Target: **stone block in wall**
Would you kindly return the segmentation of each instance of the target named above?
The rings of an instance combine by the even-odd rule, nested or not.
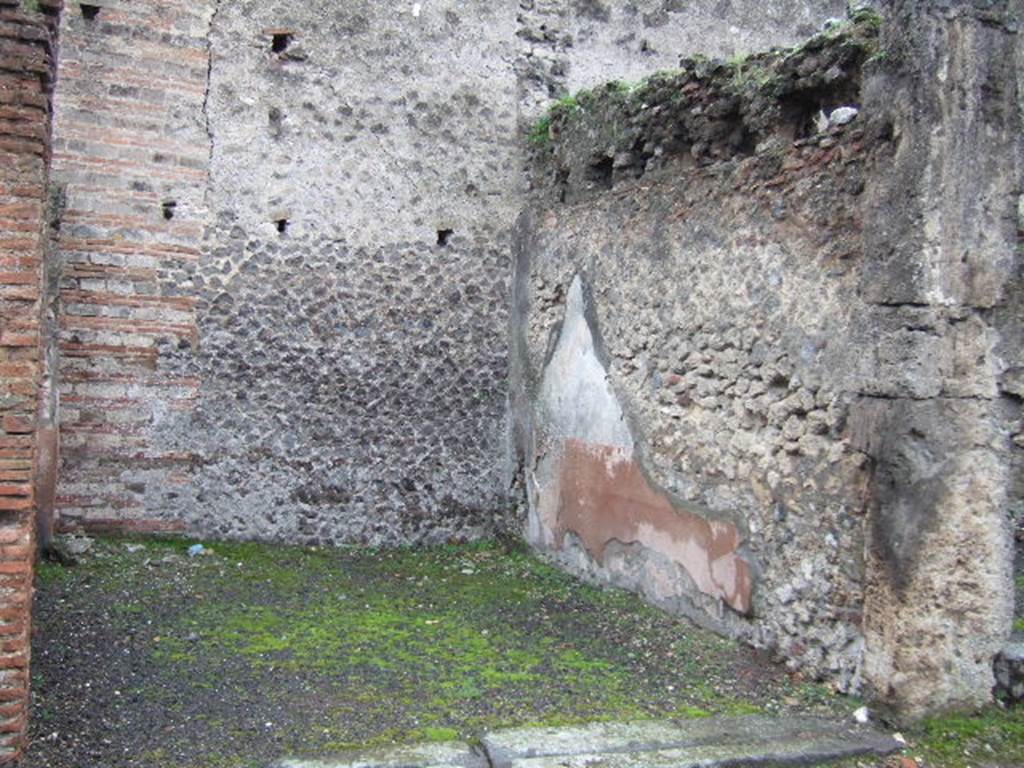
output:
[[[880,702],[887,702],[905,716],[918,717],[941,701],[948,707],[974,707],[989,700],[993,684],[992,662],[1002,644],[1014,610],[1011,573],[1012,539],[1006,511],[1009,482],[1005,441],[991,400],[937,398],[928,400],[868,399],[856,403],[849,420],[872,438],[859,445],[874,461],[869,532],[869,577],[865,601],[866,679]]]
[[[865,678],[879,702],[912,719],[940,709],[976,707],[992,699],[993,660],[1009,633],[1013,613],[1011,516],[1019,501],[1019,463],[1011,437],[1019,430],[1020,400],[1005,390],[1020,347],[1019,321],[1014,317],[1020,298],[1017,206],[1020,186],[1020,120],[1016,58],[1021,43],[1009,4],[897,2],[892,2],[882,40],[888,56],[865,82],[865,102],[894,136],[893,158],[870,176],[866,191],[865,261],[859,284],[876,317],[908,319],[878,325],[876,379],[860,388],[868,397],[856,403],[849,420],[873,465],[865,613]]]
[[[988,10],[968,2],[932,4],[898,1],[889,4],[886,49],[889,74],[867,80],[864,100],[878,107],[878,118],[886,123],[897,139],[890,172],[874,175],[869,186],[866,215],[872,223],[865,233],[865,267],[862,273],[862,290],[867,300],[881,304],[965,306],[992,308],[1007,300],[1006,289],[1014,274],[1015,258],[1006,245],[1016,240],[1018,180],[1006,161],[1015,155],[1019,132],[1016,62],[1017,34],[1006,3],[993,3]]]
[[[999,375],[1003,364],[996,350],[1001,335],[977,315],[969,311],[939,307],[917,306],[868,306],[864,322],[853,330],[864,363],[859,369],[860,380],[856,385],[857,390],[866,395],[897,398],[972,397],[991,399],[997,396]]]

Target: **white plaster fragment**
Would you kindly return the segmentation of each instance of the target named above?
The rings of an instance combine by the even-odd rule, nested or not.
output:
[[[618,460],[628,460],[632,454],[633,441],[622,410],[611,387],[604,367],[597,356],[593,337],[585,316],[585,305],[581,279],[577,275],[572,284],[568,294],[563,325],[557,346],[546,369],[541,386],[541,403],[547,414],[547,422],[555,437],[576,438],[592,444],[616,447],[623,450]]]

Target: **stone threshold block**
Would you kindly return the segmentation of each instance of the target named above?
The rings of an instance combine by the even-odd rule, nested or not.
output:
[[[816,764],[823,761],[869,755],[885,755],[901,749],[900,743],[872,728],[811,717],[790,717],[783,720],[765,716],[703,718],[686,721],[650,721],[627,723],[599,723],[563,728],[524,728],[499,731],[483,736],[480,748],[455,742],[362,753],[332,762],[284,761],[278,768],[722,768],[732,766]]]

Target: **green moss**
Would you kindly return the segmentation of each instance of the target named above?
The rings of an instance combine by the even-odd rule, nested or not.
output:
[[[530,128],[528,132],[528,139],[530,143],[540,146],[545,146],[550,143],[550,136],[551,116],[548,113],[537,120]]]
[[[949,768],[963,768],[981,763],[995,765],[1024,765],[1024,708],[1005,709],[991,707],[975,715],[956,714],[934,717],[926,720],[908,734],[912,744],[912,754],[922,758],[929,764]]]
[[[37,564],[35,570],[35,577],[38,588],[47,588],[68,581],[72,573],[70,569],[57,563],[46,560],[40,560]]]
[[[737,700],[723,702],[722,707],[722,713],[735,716],[765,714],[765,709],[749,702]]]
[[[1016,618],[1013,624],[1013,630],[1016,632],[1024,632],[1024,617]]]
[[[854,25],[862,25],[876,32],[880,31],[884,18],[878,11],[870,7],[864,7],[852,11],[850,15],[850,23]]]
[[[726,88],[737,94],[752,89],[760,89],[768,87],[774,80],[775,76],[771,68],[760,61],[741,56],[729,60],[726,65],[731,74]]]
[[[132,636],[149,660],[146,677],[125,694],[180,712],[182,687],[198,698],[228,695],[248,707],[268,707],[268,721],[295,707],[295,691],[308,691],[307,714],[288,730],[286,749],[297,756],[415,741],[469,739],[495,727],[731,714],[773,710],[766,700],[791,702],[800,710],[827,711],[837,706],[822,689],[805,690],[782,673],[760,694],[737,682],[749,657],[735,644],[675,620],[629,593],[584,585],[520,549],[489,545],[367,551],[277,547],[240,543],[210,544],[208,556],[187,557],[190,540],[168,539],[157,541],[100,541],[78,568],[53,570],[42,577],[47,586],[63,579],[62,596],[93,606],[98,599],[119,636]],[[228,714],[223,723],[207,726],[244,752],[245,730]]]
[[[802,702],[807,705],[811,705],[820,704],[833,698],[834,694],[827,686],[815,683],[805,683],[799,687],[799,695]]]
[[[415,741],[438,742],[455,740],[459,738],[459,733],[456,729],[441,727],[430,727],[429,726],[415,730]]]

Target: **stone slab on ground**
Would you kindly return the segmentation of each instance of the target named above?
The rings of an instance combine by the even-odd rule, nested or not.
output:
[[[872,729],[821,718],[791,717],[783,720],[765,716],[703,718],[692,720],[625,723],[599,723],[571,728],[517,729],[488,734],[482,740],[494,768],[531,768],[599,766],[613,768],[648,766],[682,767],[772,763],[804,763],[865,754],[886,754],[901,748],[896,741]]]
[[[463,742],[443,742],[368,751],[346,757],[334,762],[326,761],[287,760],[281,763],[279,768],[486,768],[490,764],[480,751]]]
[[[884,755],[901,749],[898,742],[872,728],[812,717],[775,718],[764,716],[706,718],[682,721],[648,721],[629,723],[597,723],[573,727],[508,729],[485,735],[482,740],[483,754],[465,743],[449,743],[365,753],[332,763],[292,761],[283,763],[281,768],[516,768],[724,768],[734,766],[815,764],[829,760],[866,755]]]

